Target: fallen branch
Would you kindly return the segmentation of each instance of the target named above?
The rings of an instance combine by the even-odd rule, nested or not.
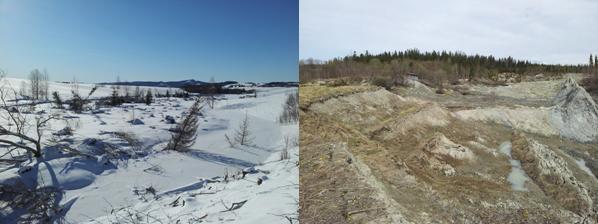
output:
[[[297,214],[275,214],[269,213],[269,214],[280,217],[285,219],[291,224],[293,224],[295,219],[296,220],[297,220],[298,223],[299,221],[300,220],[296,217],[292,217],[294,216],[297,216]]]
[[[222,200],[221,202],[223,205],[227,210],[221,211],[222,212],[226,212],[236,210],[242,207],[248,200],[244,200],[244,201],[232,203],[233,204],[229,207],[226,206]]]
[[[0,159],[0,163],[15,164],[16,164],[29,160],[25,158],[21,158],[23,159]]]
[[[177,199],[170,203],[168,204],[173,207],[183,206],[185,205],[185,201],[183,199],[181,204],[179,201],[181,198],[181,197],[180,195]]]
[[[217,192],[205,192],[193,193],[189,195],[193,197],[194,197],[198,195],[202,195],[215,194],[219,192],[220,191],[215,191]]]

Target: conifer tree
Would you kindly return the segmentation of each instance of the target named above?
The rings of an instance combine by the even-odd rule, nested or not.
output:
[[[151,89],[148,89],[146,93],[145,99],[145,103],[146,105],[150,105],[152,102],[152,98],[153,98],[152,94]]]
[[[57,91],[55,91],[52,93],[53,99],[54,97],[54,102],[57,108],[59,109],[63,109],[63,102],[59,95]]]
[[[194,144],[197,137],[197,133],[199,122],[199,116],[203,107],[203,101],[201,98],[196,100],[185,117],[181,123],[176,126],[175,131],[165,149],[166,150],[184,151],[188,151],[190,147]]]

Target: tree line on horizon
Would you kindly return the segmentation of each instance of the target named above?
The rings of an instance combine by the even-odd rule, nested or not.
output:
[[[598,70],[598,54],[596,55],[594,55],[590,54],[589,61],[589,66],[590,70],[594,71]]]
[[[586,90],[592,94],[597,95],[598,95],[598,55],[594,53],[594,55],[590,54],[589,60],[588,73],[592,74],[592,75],[584,79],[581,84],[583,85]]]
[[[415,48],[403,51],[388,51],[377,54],[372,54],[367,51],[360,53],[355,52],[351,55],[340,57],[325,61],[313,59],[300,60],[300,81],[304,82],[321,79],[354,78],[395,77],[393,76],[412,74],[431,82],[438,82],[453,81],[459,79],[465,79],[469,80],[484,79],[496,80],[499,73],[512,73],[523,76],[542,74],[549,76],[565,73],[576,73],[587,72],[589,66],[581,64],[576,65],[546,64],[532,62],[528,60],[518,60],[511,57],[495,57],[491,55],[468,55],[462,52],[440,51],[422,52]]]

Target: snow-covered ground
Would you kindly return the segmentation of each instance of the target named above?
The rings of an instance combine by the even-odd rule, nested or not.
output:
[[[97,86],[97,89],[90,98],[106,97],[111,95],[113,91],[113,86],[109,85],[99,85],[87,83],[78,83],[76,89],[78,90],[79,94],[85,97],[90,92],[93,87]],[[55,91],[59,93],[60,97],[64,99],[69,99],[72,95],[72,90],[74,89],[74,85],[71,83],[49,81],[49,91],[50,93]],[[5,77],[0,80],[0,85],[4,87],[9,87],[13,89],[19,93],[23,88],[27,89],[30,85],[30,81],[26,79],[15,78]],[[171,93],[177,90],[177,88],[159,87],[148,87],[140,86],[140,90],[146,90],[151,89],[151,92],[165,94],[167,90]],[[117,86],[120,90],[121,94],[127,89],[131,95],[135,90],[136,86]]]
[[[298,213],[298,124],[283,125],[277,122],[287,95],[296,92],[298,88],[257,88],[257,98],[228,95],[220,96],[216,102],[214,108],[204,107],[200,121],[197,139],[188,153],[163,151],[171,135],[169,129],[175,126],[165,121],[166,116],[173,116],[178,123],[194,101],[177,98],[157,98],[151,105],[139,104],[127,104],[117,107],[106,107],[78,114],[68,111],[54,108],[49,104],[38,105],[36,110],[61,114],[61,118],[50,122],[44,133],[45,152],[42,159],[32,159],[16,165],[0,165],[0,185],[13,185],[21,183],[30,189],[38,189],[45,186],[56,187],[63,191],[60,202],[65,221],[75,223],[87,222],[102,223],[125,223],[132,218],[146,220],[141,223],[186,223],[190,222],[277,223],[296,221]],[[252,140],[251,146],[230,146],[225,139],[225,134],[232,136],[246,115],[248,119]],[[0,206],[0,223],[12,223],[26,211]],[[70,84],[50,83],[50,91],[58,91],[65,99],[70,98]],[[105,156],[114,147],[132,152],[130,158]],[[57,149],[56,145],[66,145],[88,156],[77,156]],[[115,133],[124,133],[138,140],[138,146],[125,141]],[[111,95],[112,88],[102,87],[93,95],[98,97]],[[73,136],[54,135],[67,126],[73,129]],[[284,147],[289,150],[290,159],[280,160],[280,154]],[[85,95],[93,85],[81,84],[78,90]],[[14,87],[19,88],[21,80],[7,79]],[[246,201],[239,209],[230,209],[233,203]],[[144,124],[134,124],[127,122],[138,118]],[[168,88],[147,87],[165,92]],[[241,179],[242,170],[250,171]],[[0,147],[0,154],[6,152],[6,147]]]

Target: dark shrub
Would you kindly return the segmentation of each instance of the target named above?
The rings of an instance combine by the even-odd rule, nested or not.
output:
[[[389,90],[393,87],[393,83],[391,79],[387,78],[380,77],[376,77],[371,80],[371,84],[377,86],[382,87],[388,90]]]

